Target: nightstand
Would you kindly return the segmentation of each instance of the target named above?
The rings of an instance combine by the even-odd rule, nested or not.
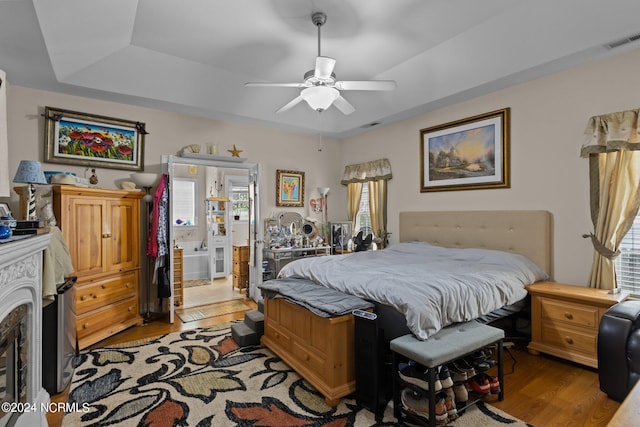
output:
[[[626,299],[629,294],[626,290],[616,294],[612,294],[605,290],[548,282],[539,282],[525,287],[531,295],[532,340],[528,346],[528,350],[532,354],[544,353],[556,356],[592,367],[597,368],[597,343],[598,329],[601,317],[611,306]]]

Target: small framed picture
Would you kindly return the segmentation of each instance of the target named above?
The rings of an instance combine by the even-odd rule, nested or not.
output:
[[[9,206],[5,203],[0,203],[0,216],[12,216]]]
[[[276,195],[276,206],[291,207],[304,207],[304,172],[297,171],[277,170]]]

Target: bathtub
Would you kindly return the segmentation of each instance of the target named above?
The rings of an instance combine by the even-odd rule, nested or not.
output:
[[[179,245],[183,248],[183,280],[210,279],[209,270],[209,254],[207,250],[199,248],[201,242],[196,242],[196,244],[188,244],[192,242],[185,242]]]

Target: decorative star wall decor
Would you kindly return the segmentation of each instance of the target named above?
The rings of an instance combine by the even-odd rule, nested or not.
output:
[[[243,151],[237,149],[235,144],[234,143],[232,151],[231,149],[228,150],[226,150],[232,154],[232,157],[240,157],[240,153]]]

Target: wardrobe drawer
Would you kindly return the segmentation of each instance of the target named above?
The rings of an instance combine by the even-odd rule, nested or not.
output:
[[[113,328],[115,332],[122,329],[121,324],[136,318],[139,314],[138,305],[138,300],[137,295],[124,300],[107,306],[95,311],[78,316],[76,322],[78,338],[80,340],[94,333],[104,333],[105,329]]]
[[[82,284],[76,287],[76,314],[82,314],[97,309],[104,306],[130,297],[137,294],[138,286],[138,272],[134,271],[114,277],[86,284]]]

